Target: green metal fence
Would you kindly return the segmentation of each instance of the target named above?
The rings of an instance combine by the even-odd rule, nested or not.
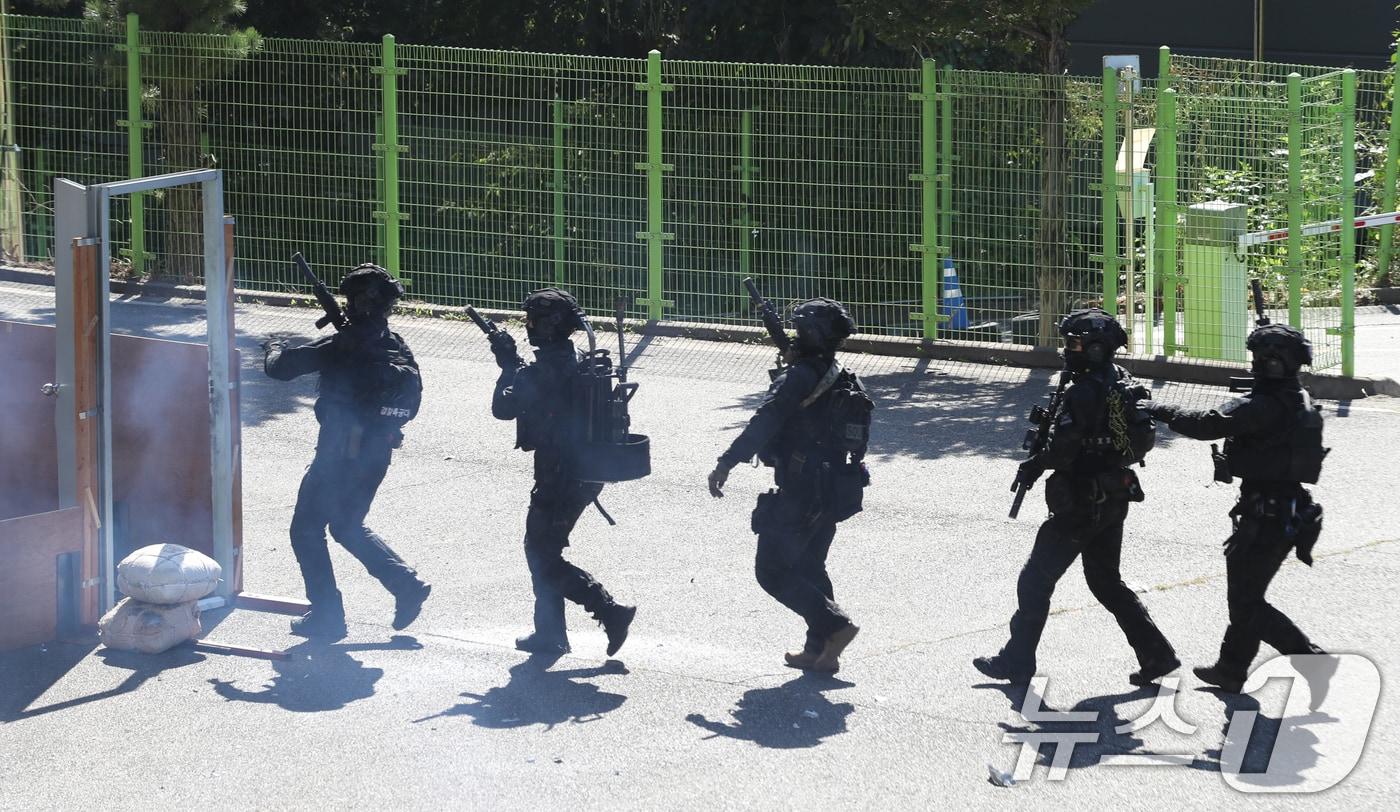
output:
[[[534,287],[553,283],[573,289],[590,311],[610,313],[620,296],[633,317],[728,324],[752,320],[737,281],[751,274],[779,301],[823,294],[849,302],[863,331],[893,336],[1048,343],[1055,319],[1069,308],[1097,302],[1119,313],[1133,335],[1133,352],[1237,360],[1250,319],[1243,305],[1247,277],[1265,281],[1275,316],[1303,326],[1318,347],[1319,366],[1351,365],[1353,289],[1385,273],[1393,251],[1388,231],[1303,235],[1303,226],[1395,205],[1387,74],[1162,55],[1163,80],[1140,82],[1113,70],[1092,78],[961,71],[928,63],[916,69],[837,68],[550,55],[379,43],[335,43],[143,32],[134,17],[121,32],[65,19],[6,17],[6,118],[22,151],[3,179],[22,194],[24,249],[30,259],[51,255],[51,179],[92,182],[206,166],[224,168],[228,210],[238,218],[239,287],[304,292],[287,259],[298,249],[333,283],[358,262],[375,260],[401,277],[417,301],[510,308]],[[114,234],[134,272],[199,282],[197,196],[178,191],[122,204]],[[1234,234],[1288,228],[1287,239],[1238,248]],[[961,309],[944,300],[958,282]]]

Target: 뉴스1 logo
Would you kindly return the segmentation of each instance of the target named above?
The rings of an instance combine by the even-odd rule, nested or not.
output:
[[[1261,664],[1247,679],[1236,702],[1229,702],[1224,735],[1217,752],[1195,753],[1189,743],[1178,752],[1104,753],[1097,760],[1097,766],[1191,766],[1201,762],[1210,763],[1218,752],[1218,768],[1227,786],[1245,793],[1316,793],[1341,783],[1359,762],[1378,705],[1381,683],[1379,671],[1373,662],[1359,654],[1278,656]],[[1003,733],[1002,743],[1020,745],[1016,761],[1010,774],[990,765],[992,784],[1008,786],[1031,779],[1043,744],[1055,745],[1045,778],[1052,781],[1064,780],[1071,766],[1082,766],[1073,759],[1077,745],[1097,745],[1104,730],[1084,729],[1098,722],[1099,710],[1063,711],[1041,709],[1047,678],[1033,678],[1018,713],[1032,728]],[[1111,728],[1116,736],[1132,734],[1158,722],[1180,738],[1189,740],[1198,728],[1180,716],[1175,705],[1180,678],[1162,678],[1157,695],[1143,714]],[[1264,715],[1256,698],[1273,679],[1287,681],[1287,692],[1276,720]],[[1269,742],[1267,734],[1255,734],[1261,719],[1277,731]],[[1079,729],[1043,729],[1045,725],[1068,726]]]

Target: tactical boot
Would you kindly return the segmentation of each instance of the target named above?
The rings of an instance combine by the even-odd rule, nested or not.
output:
[[[571,648],[566,636],[558,636],[546,634],[537,631],[529,635],[517,638],[514,646],[519,650],[533,654],[552,655],[562,655],[570,653]]]
[[[344,638],[348,634],[343,612],[327,607],[314,607],[303,616],[291,621],[291,632],[296,635],[331,642]]]
[[[1165,654],[1152,659],[1145,663],[1141,664],[1139,669],[1129,675],[1128,679],[1131,684],[1137,686],[1146,686],[1171,673],[1181,666],[1181,661],[1173,654]]]
[[[613,656],[618,652],[628,637],[629,629],[638,607],[613,604],[600,613],[599,622],[603,625],[608,641],[606,652],[608,656]]]
[[[1214,686],[1227,693],[1240,693],[1244,680],[1243,676],[1236,676],[1237,673],[1218,663],[1210,666],[1193,668],[1193,672],[1200,680]]]
[[[813,670],[821,652],[815,652],[804,649],[798,652],[788,652],[784,654],[784,659],[787,666],[792,668],[804,670]]]
[[[406,586],[394,591],[395,604],[395,613],[392,623],[392,628],[396,630],[402,630],[408,627],[419,615],[423,604],[431,592],[432,586],[416,578]]]
[[[848,622],[845,626],[833,633],[826,639],[822,650],[811,666],[811,670],[832,673],[839,671],[839,656],[859,632],[859,627]]]
[[[1012,664],[1002,655],[976,657],[973,661],[974,667],[984,675],[993,679],[1009,681],[1014,684],[1027,684],[1034,675],[1034,670],[1018,667]]]

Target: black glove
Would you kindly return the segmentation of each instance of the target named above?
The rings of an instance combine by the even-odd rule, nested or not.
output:
[[[1145,408],[1149,415],[1154,419],[1164,422],[1169,422],[1175,416],[1176,410],[1172,407],[1164,404],[1150,403]]]
[[[1045,471],[1045,467],[1038,457],[1025,460],[1019,465],[1018,470],[1017,481],[1022,483],[1029,487],[1035,483]]]
[[[509,371],[514,370],[520,366],[520,359],[515,340],[510,334],[502,330],[491,334],[489,338],[490,347],[500,369]]]
[[[718,498],[722,498],[724,494],[722,490],[727,480],[728,475],[733,466],[721,459],[709,475],[707,479],[709,490],[712,496]]]

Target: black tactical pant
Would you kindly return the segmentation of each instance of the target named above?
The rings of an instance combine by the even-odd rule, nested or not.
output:
[[[563,551],[569,544],[569,535],[583,512],[601,492],[602,484],[553,479],[537,481],[531,495],[524,542],[525,555],[535,596],[534,615],[535,632],[545,638],[564,640],[567,636],[564,614],[564,599],[579,604],[596,618],[615,603],[612,597],[588,572],[563,559]]]
[[[326,538],[327,526],[334,539],[364,565],[368,572],[393,593],[416,582],[416,573],[375,533],[363,524],[390,462],[392,450],[390,437],[364,435],[355,441],[345,432],[322,431],[315,456],[301,483],[290,529],[291,544],[305,583],[307,597],[313,607],[342,612],[341,594],[337,589]]]
[[[1123,525],[1129,508],[1126,501],[1111,499],[1096,505],[1077,504],[1074,508],[1057,513],[1041,525],[1031,553],[1019,576],[1017,587],[1018,607],[1010,622],[1010,639],[999,654],[1015,669],[1029,674],[1036,671],[1036,650],[1049,615],[1051,598],[1058,582],[1077,557],[1081,559],[1086,582],[1095,599],[1112,614],[1142,665],[1174,655],[1174,651],[1134,592],[1123,583],[1120,572]]]
[[[760,495],[752,520],[753,529],[758,535],[755,570],[758,583],[769,595],[803,618],[807,625],[805,651],[819,652],[830,635],[849,624],[851,620],[835,601],[832,584],[826,570],[826,559],[836,531],[836,521],[809,500],[794,498],[791,493],[780,489]]]
[[[1263,641],[1282,654],[1306,654],[1314,650],[1308,637],[1282,612],[1267,602],[1265,596],[1269,585],[1293,548],[1292,540],[1285,536],[1285,519],[1242,517],[1236,530],[1227,543],[1227,595],[1229,621],[1220,650],[1219,666],[1238,679],[1243,680]]]

